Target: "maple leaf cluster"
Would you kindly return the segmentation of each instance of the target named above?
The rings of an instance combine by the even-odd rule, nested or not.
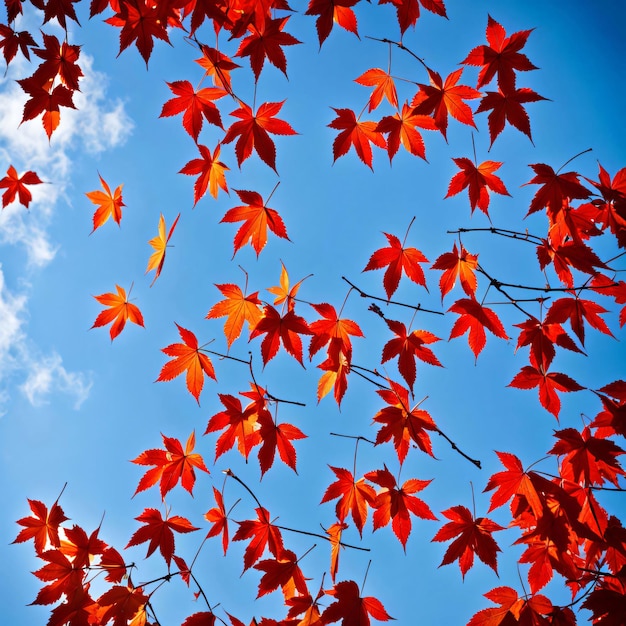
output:
[[[546,217],[545,237],[490,227],[490,234],[532,243],[546,288],[532,306],[511,293],[527,287],[501,282],[465,245],[472,229],[458,230],[458,239],[431,263],[419,249],[385,231],[387,245],[371,253],[363,272],[383,270],[381,295],[368,295],[351,283],[341,308],[327,302],[308,302],[300,293],[304,279],[292,284],[284,263],[270,304],[259,293],[229,282],[215,284],[222,298],[209,309],[206,320],[226,319],[223,325],[227,355],[208,350],[193,331],[176,324],[180,340],[161,349],[168,358],[155,380],[165,383],[184,375],[188,392],[199,405],[206,377],[217,381],[218,359],[238,361],[250,370],[249,388],[236,394],[218,392],[221,409],[208,418],[204,434],[213,446],[215,464],[227,454],[256,455],[263,478],[277,459],[296,473],[297,453],[293,442],[307,437],[296,425],[278,420],[278,407],[299,402],[281,400],[257,383],[251,358],[233,356],[243,343],[256,340],[264,368],[283,350],[304,368],[307,336],[309,360],[323,372],[317,383],[317,403],[331,393],[339,408],[347,392],[349,375],[357,373],[377,385],[375,400],[384,404],[370,418],[376,441],[358,436],[399,462],[396,475],[386,465],[356,474],[356,449],[353,470],[330,465],[334,478],[320,495],[322,504],[334,502],[333,522],[322,535],[301,529],[330,543],[330,587],[313,589],[303,571],[306,553],[285,546],[281,527],[248,486],[228,468],[227,484],[239,483],[255,501],[254,517],[236,520],[223,490],[212,487],[213,503],[197,526],[165,505],[166,498],[178,486],[193,496],[197,475],[210,473],[192,432],[185,442],[162,434],[163,448],[144,449],[132,462],[146,468],[134,495],[158,486],[161,507],[144,507],[125,549],[147,544],[146,558],[163,559],[168,573],[146,585],[133,586],[129,566],[118,551],[76,525],[70,527],[58,501],[49,509],[39,501],[29,500],[32,515],[20,519],[16,544],[32,540],[36,555],[46,563],[34,575],[44,584],[33,604],[54,604],[48,626],[145,626],[158,623],[147,587],[178,577],[188,588],[193,581],[209,607],[186,618],[181,626],[211,626],[226,619],[215,615],[198,580],[196,558],[188,564],[176,550],[175,535],[203,531],[228,554],[233,542],[244,542],[243,569],[258,571],[258,597],[277,592],[283,595],[283,620],[260,618],[259,626],[367,625],[392,619],[379,599],[365,594],[353,580],[337,581],[342,534],[353,526],[361,536],[371,512],[373,532],[388,528],[406,552],[415,519],[439,521],[427,502],[417,496],[432,480],[399,477],[410,455],[435,456],[431,434],[436,432],[478,468],[481,463],[460,451],[413,395],[419,380],[418,365],[443,366],[432,347],[442,339],[426,328],[412,329],[413,320],[390,319],[376,303],[369,307],[383,322],[380,366],[395,367],[402,383],[356,363],[352,339],[365,336],[357,322],[343,315],[351,293],[420,313],[436,314],[451,322],[448,340],[464,337],[475,360],[487,347],[487,333],[508,342],[510,329],[484,298],[495,289],[518,315],[516,351],[528,347],[528,361],[508,384],[515,389],[538,389],[539,404],[559,421],[561,413],[560,393],[584,391],[585,387],[564,373],[552,370],[559,348],[584,356],[588,330],[613,337],[597,295],[619,308],[619,327],[626,325],[626,284],[592,246],[601,235],[626,248],[626,167],[612,177],[600,164],[597,180],[535,162],[529,185],[539,185],[526,214]],[[626,436],[626,382],[617,380],[592,391],[603,408],[580,428],[560,427],[548,455],[556,469],[552,474],[528,468],[511,452],[496,452],[504,469],[489,476],[484,492],[492,492],[488,514],[496,510],[516,534],[530,594],[501,585],[484,594],[495,605],[475,613],[467,626],[575,624],[574,603],[590,611],[594,624],[622,624],[626,599],[626,529],[597,501],[596,489],[622,489],[624,451],[614,439]],[[277,175],[276,137],[297,135],[282,113],[286,100],[248,104],[238,96],[231,75],[246,56],[255,90],[268,63],[287,76],[287,48],[302,43],[288,32],[292,11],[285,0],[158,2],[143,0],[93,0],[90,15],[111,11],[105,22],[119,30],[119,54],[134,44],[147,66],[157,39],[169,43],[172,29],[180,30],[202,55],[195,61],[203,73],[197,85],[185,79],[166,82],[171,94],[162,106],[160,118],[182,115],[182,127],[198,153],[178,173],[194,176],[193,205],[228,193],[226,154],[230,146],[239,168],[254,154]],[[391,163],[402,147],[411,155],[426,160],[422,130],[438,131],[446,141],[452,120],[476,129],[475,115],[486,111],[491,147],[508,123],[533,140],[525,104],[545,99],[527,87],[517,87],[518,73],[537,69],[522,51],[532,31],[526,29],[507,36],[504,28],[489,15],[485,43],[472,49],[458,68],[445,76],[424,65],[428,81],[403,101],[392,67],[367,69],[354,82],[371,90],[362,111],[369,115],[387,105],[393,114],[363,121],[351,108],[334,108],[336,117],[327,125],[338,132],[331,147],[335,161],[354,148],[359,159],[373,169],[373,148],[385,149]],[[22,123],[40,116],[49,140],[60,122],[60,106],[70,107],[81,76],[80,47],[67,42],[67,20],[78,22],[73,2],[33,2],[46,23],[54,19],[66,33],[65,41],[42,31],[42,47],[31,34],[0,23],[0,43],[7,65],[19,54],[43,59],[32,76],[17,81],[28,95]],[[457,562],[463,579],[479,560],[497,573],[500,547],[492,535],[506,527],[458,503],[440,512],[445,519],[430,541],[445,543],[441,566]],[[240,204],[227,210],[220,222],[239,225],[233,240],[233,257],[248,243],[258,258],[268,244],[268,230],[279,238],[289,240],[281,213],[268,205],[278,185],[265,197],[255,190],[234,189]],[[452,159],[459,170],[450,180],[445,199],[467,190],[471,215],[477,207],[489,221],[490,194],[511,195],[498,173],[505,163],[489,160],[478,165],[476,156]],[[304,14],[314,17],[320,47],[336,25],[358,36],[356,0],[310,0]],[[119,336],[128,321],[144,327],[143,314],[118,284],[115,291],[93,297],[103,306],[92,327],[110,326],[111,341]],[[102,189],[85,194],[95,206],[92,234],[111,218],[119,225],[122,218],[122,185],[113,188],[99,175]],[[461,293],[444,312],[392,300],[404,279],[427,292],[430,278],[438,279],[437,308],[460,286]],[[446,17],[442,0],[379,0],[395,8],[401,35],[417,23],[421,8]],[[17,199],[28,208],[31,185],[43,182],[30,170],[20,176],[12,165],[1,182],[3,207]],[[180,213],[168,226],[161,213],[146,271],[159,278]],[[576,599],[571,606],[558,606],[542,593],[555,576],[561,577]],[[111,588],[92,598],[91,575],[99,572]],[[475,87],[461,83],[466,67],[480,68]],[[222,34],[233,44],[213,48],[200,40]],[[9,24],[22,13],[21,2],[6,1]],[[226,611],[231,626],[245,624]],[[235,110],[219,109],[233,98]],[[497,91],[480,92],[495,81]],[[474,112],[468,103],[481,99]]]

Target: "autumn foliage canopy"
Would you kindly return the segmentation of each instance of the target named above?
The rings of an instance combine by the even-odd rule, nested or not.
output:
[[[618,339],[626,322],[626,284],[618,272],[626,244],[626,168],[609,171],[600,163],[580,171],[543,163],[539,151],[525,182],[534,191],[530,205],[519,208],[519,231],[497,227],[492,203],[518,191],[506,183],[506,162],[495,160],[502,134],[511,130],[515,141],[532,142],[541,130],[532,126],[533,110],[554,105],[525,85],[528,74],[539,70],[525,50],[533,29],[515,31],[497,20],[497,2],[473,48],[458,51],[460,66],[443,68],[410,37],[418,20],[448,18],[444,0],[380,0],[379,12],[396,12],[398,32],[379,39],[381,66],[355,72],[354,81],[366,96],[353,109],[339,103],[327,110],[333,163],[347,158],[373,170],[375,155],[389,161],[409,157],[426,166],[428,142],[449,140],[453,125],[488,134],[490,151],[479,164],[470,140],[453,160],[455,171],[440,195],[444,204],[462,196],[469,216],[485,225],[479,238],[467,227],[442,236],[438,256],[429,259],[419,248],[418,224],[408,215],[404,232],[374,233],[378,247],[363,251],[362,277],[378,281],[376,291],[362,291],[358,277],[343,277],[345,300],[308,299],[306,277],[295,281],[284,264],[264,283],[250,287],[245,271],[238,285],[213,268],[214,289],[204,315],[192,325],[174,318],[147,377],[160,385],[178,386],[183,401],[192,403],[197,422],[182,436],[144,431],[159,447],[137,441],[136,481],[127,495],[152,501],[126,522],[127,543],[114,546],[107,538],[107,519],[94,531],[68,518],[61,498],[44,503],[31,493],[13,542],[30,544],[41,564],[34,574],[41,586],[32,604],[50,606],[49,626],[159,625],[162,583],[177,584],[187,616],[180,626],[325,626],[365,626],[394,619],[394,590],[342,576],[342,566],[356,551],[368,549],[368,536],[387,533],[409,558],[417,559],[409,540],[418,533],[440,549],[439,563],[419,563],[419,569],[454,566],[461,585],[480,561],[497,575],[501,559],[511,553],[519,573],[484,588],[483,608],[464,617],[468,626],[625,625],[626,621],[626,535],[623,500],[602,501],[601,490],[624,490],[623,446],[626,435],[626,380],[619,374],[591,388],[583,372],[560,371],[563,354],[595,359],[585,344],[592,333]],[[287,77],[289,52],[302,45],[325,46],[341,29],[358,36],[359,0],[315,0],[292,7],[285,0],[92,0],[88,14],[118,31],[120,60],[139,53],[146,66],[173,46],[186,46],[197,83],[175,76],[166,81],[160,117],[175,121],[189,143],[189,160],[171,167],[189,187],[187,206],[165,216],[156,208],[144,279],[157,291],[186,224],[180,216],[226,197],[231,206],[219,218],[232,243],[233,264],[248,246],[255,261],[278,240],[290,241],[290,222],[281,211],[277,185],[281,148],[305,130],[291,124],[284,96],[261,88],[271,65]],[[497,341],[525,360],[513,377],[492,383],[533,397],[535,409],[554,425],[553,445],[527,460],[512,450],[497,450],[498,471],[472,477],[473,490],[484,491],[488,506],[476,508],[468,485],[467,498],[435,509],[429,497],[438,484],[412,461],[460,454],[469,471],[481,469],[480,461],[424,402],[420,373],[447,365],[437,349],[450,341],[478,363]],[[35,70],[18,81],[25,95],[22,124],[40,124],[52,144],[80,89],[83,73],[77,12],[80,2],[6,0],[6,24],[0,24],[0,46],[8,66],[25,56]],[[290,395],[287,368],[305,369],[320,410],[332,404],[340,408],[351,393],[368,394],[372,413],[355,418],[341,414],[345,463],[337,466],[321,449],[314,452],[325,487],[307,495],[321,515],[305,527],[289,528],[276,520],[291,506],[284,492],[280,512],[263,503],[254,485],[271,480],[280,465],[296,473],[308,425],[296,417],[304,403]],[[254,614],[254,597],[242,598],[239,606],[224,605],[203,582],[201,550],[213,541],[227,558],[242,558],[243,577],[254,579],[258,598],[272,594],[277,600],[274,615]],[[133,286],[112,275],[109,292],[85,294],[99,308],[90,331],[118,344],[123,333],[148,332],[140,299],[131,296]],[[93,172],[98,187],[82,191],[93,213],[91,237],[124,224],[124,191],[133,184]],[[534,273],[529,284],[519,284],[481,263],[479,248],[489,237],[531,251],[525,261]],[[11,164],[1,181],[3,208],[18,202],[28,211],[33,187],[44,183],[33,170],[19,174]],[[270,182],[257,189],[229,188],[231,169],[245,170],[252,161],[261,163]],[[561,407],[565,395],[588,394],[596,403],[596,413],[579,418]],[[325,571],[308,568],[305,537],[328,551]],[[398,55],[412,56],[414,76],[396,76],[390,60]],[[357,456],[368,446],[379,452],[379,463],[364,469]],[[221,387],[224,367],[238,368],[239,388]],[[314,23],[317,40],[303,45],[297,24]],[[23,12],[38,15],[39,27],[19,31]],[[250,464],[247,477],[228,468],[236,455]],[[135,546],[160,573],[143,575],[141,558]],[[365,319],[378,322],[378,338],[364,333]],[[183,534],[197,537],[196,549],[184,550]],[[543,216],[528,229],[521,218],[535,214]],[[566,600],[551,596],[555,586],[566,589]],[[285,370],[272,374],[280,356]]]

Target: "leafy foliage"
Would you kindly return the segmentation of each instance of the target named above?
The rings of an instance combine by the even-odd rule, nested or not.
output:
[[[159,623],[158,588],[174,579],[206,606],[183,619],[182,626],[245,625],[209,598],[201,580],[203,546],[215,540],[224,557],[234,558],[240,541],[245,576],[256,577],[256,596],[277,595],[277,618],[251,618],[258,626],[363,626],[392,619],[382,602],[351,580],[338,580],[341,549],[368,549],[343,541],[351,534],[362,541],[371,515],[371,531],[389,532],[406,553],[413,549],[414,525],[440,524],[431,541],[443,542],[441,566],[457,561],[464,580],[477,558],[498,575],[498,553],[506,554],[492,536],[506,528],[513,538],[511,553],[526,577],[530,594],[503,584],[483,594],[493,605],[468,616],[467,626],[577,624],[577,604],[600,626],[623,624],[626,590],[626,530],[597,494],[599,490],[624,490],[623,448],[615,441],[626,435],[626,383],[619,378],[595,388],[590,366],[571,378],[565,357],[586,359],[592,336],[612,340],[626,323],[626,285],[617,272],[626,242],[626,167],[612,175],[600,164],[595,178],[539,162],[531,164],[534,195],[519,213],[536,221],[522,230],[495,227],[500,196],[512,196],[499,175],[506,162],[475,158],[455,157],[456,173],[446,173],[447,197],[468,204],[470,216],[489,221],[489,227],[454,231],[454,243],[424,242],[438,255],[433,263],[407,241],[412,221],[403,239],[384,231],[387,245],[372,252],[362,272],[384,269],[382,280],[368,274],[376,294],[367,294],[351,282],[342,305],[317,295],[304,296],[303,278],[293,284],[282,261],[279,285],[264,284],[242,289],[227,275],[221,258],[211,278],[222,297],[207,310],[202,335],[224,335],[227,355],[206,348],[191,330],[176,324],[181,341],[160,349],[168,358],[155,381],[169,382],[185,373],[186,389],[199,405],[205,376],[217,381],[216,368],[242,367],[249,382],[245,390],[228,394],[221,376],[217,396],[222,408],[210,412],[201,444],[192,431],[185,442],[162,434],[163,448],[144,449],[131,462],[148,468],[138,481],[134,497],[158,485],[162,511],[149,505],[134,519],[140,523],[121,552],[67,519],[60,505],[28,499],[31,515],[20,518],[15,544],[31,541],[43,565],[33,573],[42,585],[32,604],[52,605],[48,626],[146,626]],[[230,156],[246,177],[258,164],[247,162],[255,151],[267,176],[275,176],[284,136],[298,136],[288,119],[294,110],[278,97],[276,82],[265,82],[269,70],[284,81],[292,48],[299,49],[299,19],[314,21],[320,48],[338,26],[358,37],[359,0],[314,0],[294,11],[285,0],[160,2],[92,0],[90,15],[105,14],[104,24],[119,29],[119,54],[134,46],[145,64],[168,50],[156,40],[178,47],[183,36],[204,75],[197,84],[181,76],[165,83],[171,92],[158,117],[182,116],[182,123],[162,121],[182,133],[195,155],[178,172],[195,178],[192,207],[229,198]],[[334,119],[314,122],[320,136],[326,123],[333,164],[373,168],[375,148],[385,150],[389,159],[427,158],[421,130],[440,131],[427,141],[457,140],[459,128],[481,129],[493,149],[508,123],[533,141],[527,105],[547,100],[529,87],[517,85],[520,74],[538,69],[524,51],[533,29],[508,33],[493,17],[487,16],[486,43],[475,45],[448,75],[429,67],[406,43],[424,8],[435,16],[448,17],[443,0],[379,0],[394,7],[401,38],[376,40],[388,47],[387,66],[366,68],[354,81],[368,91],[360,106],[331,107]],[[482,482],[500,522],[476,515],[464,504],[445,505],[442,523],[420,493],[433,481],[412,476],[440,452],[430,436],[436,433],[477,469],[483,467],[444,432],[454,422],[446,415],[434,419],[413,396],[429,374],[423,363],[443,369],[446,363],[442,329],[474,358],[494,347],[519,351],[517,366],[499,382],[518,390],[538,390],[539,404],[526,392],[524,400],[568,423],[558,429],[541,469],[533,470],[511,451],[495,453],[504,468]],[[259,367],[279,388],[291,390],[291,362],[282,349],[305,369],[305,352],[322,375],[312,386],[318,402],[341,405],[353,380],[372,385],[383,406],[370,415],[375,441],[368,437],[364,421],[348,421],[359,433],[339,436],[355,439],[352,469],[333,464],[317,485],[303,489],[333,521],[321,532],[279,525],[247,482],[226,465],[224,487],[202,491],[203,523],[172,512],[181,505],[177,486],[194,495],[197,471],[210,474],[200,447],[214,451],[214,465],[258,459],[258,481],[296,472],[303,454],[327,462],[327,446],[298,427],[299,400],[279,398],[257,382]],[[40,117],[48,142],[61,125],[61,107],[75,109],[88,57],[69,41],[78,22],[77,1],[31,2],[43,28],[39,34],[14,29],[25,9],[20,1],[6,0],[8,25],[0,24],[0,43],[7,66],[21,56],[38,64],[32,74],[16,81],[26,95],[21,123]],[[220,223],[237,224],[232,253],[258,260],[268,247],[291,243],[281,212],[268,206],[278,183],[266,199],[256,190],[233,189],[241,203],[221,213]],[[494,274],[464,243],[480,231],[526,245],[543,286],[505,282],[508,265],[518,264],[512,253]],[[113,341],[129,321],[144,327],[143,314],[117,283],[115,292],[93,296],[104,307],[91,327],[108,326]],[[95,206],[92,234],[111,218],[119,225],[123,214],[122,183],[113,191],[99,174],[102,189],[84,194]],[[19,174],[12,164],[1,181],[3,209],[16,200],[27,209],[33,199],[29,187],[43,182],[32,169]],[[283,530],[328,542],[331,585],[326,589],[324,574],[309,567],[302,544],[283,539]],[[155,271],[152,286],[161,274],[167,248],[182,213],[167,226],[161,212],[146,272]],[[135,575],[126,551],[146,543],[150,565],[158,548],[167,570],[154,578]],[[571,403],[564,411],[559,393],[582,392],[598,404],[598,413],[574,423]],[[357,473],[357,446],[370,444],[380,468]],[[399,76],[391,59],[408,52],[423,77]],[[272,511],[294,498],[283,484],[272,482]],[[359,315],[353,293],[369,300],[379,328]],[[558,579],[572,598],[562,605],[544,595]],[[191,559],[182,536],[200,530],[206,537]],[[241,488],[252,500],[235,511],[233,488]],[[344,252],[318,247],[339,266],[345,264]],[[435,301],[431,310],[416,302],[415,289]],[[193,281],[185,276],[194,297],[205,297]],[[449,381],[449,393],[462,394],[460,381]],[[439,291],[431,296],[427,286],[438,279]],[[64,36],[45,32],[55,22]],[[270,303],[261,296],[262,287],[274,297]],[[443,299],[456,297],[443,311]]]

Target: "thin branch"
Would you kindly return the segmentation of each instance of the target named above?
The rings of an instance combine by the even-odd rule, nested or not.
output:
[[[366,298],[370,298],[387,304],[391,304],[408,308],[418,311],[444,316],[444,313],[440,311],[436,311],[423,308],[421,304],[413,305],[391,300],[369,294],[365,292],[355,285],[344,276],[342,276],[342,279],[358,292],[361,297]]]

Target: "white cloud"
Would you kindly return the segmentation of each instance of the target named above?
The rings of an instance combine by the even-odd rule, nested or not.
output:
[[[81,91],[73,94],[77,110],[61,108],[61,123],[49,141],[39,118],[20,124],[27,95],[14,80],[30,75],[34,68],[18,55],[10,65],[7,74],[0,77],[0,179],[10,164],[21,174],[27,170],[34,170],[45,183],[30,187],[33,197],[28,211],[16,201],[0,212],[0,245],[20,246],[26,253],[27,267],[12,273],[21,290],[19,294],[12,293],[5,285],[4,275],[0,266],[0,382],[5,385],[0,391],[0,409],[8,400],[7,383],[17,375],[26,379],[18,387],[34,405],[44,403],[47,396],[56,391],[72,396],[77,409],[87,397],[93,382],[89,374],[67,371],[62,364],[62,357],[56,353],[44,356],[28,337],[27,326],[29,277],[53,261],[59,245],[50,240],[48,228],[60,201],[67,200],[67,190],[71,184],[72,160],[76,155],[97,154],[123,144],[132,131],[133,124],[126,112],[122,100],[109,98],[106,92],[107,76],[93,69],[93,59],[81,51],[79,63],[84,75],[80,83]]]
[[[20,345],[24,339],[24,334],[22,330],[22,316],[27,300],[24,295],[14,296],[10,293],[5,285],[4,274],[0,264],[0,379],[4,376],[6,372],[14,368],[14,360],[13,352],[14,347]]]
[[[87,398],[93,383],[92,375],[88,374],[68,372],[63,366],[61,357],[55,353],[46,357],[30,363],[30,369],[26,381],[19,387],[34,406],[39,406],[46,403],[46,396],[54,390],[74,397],[74,408],[78,409]]]

